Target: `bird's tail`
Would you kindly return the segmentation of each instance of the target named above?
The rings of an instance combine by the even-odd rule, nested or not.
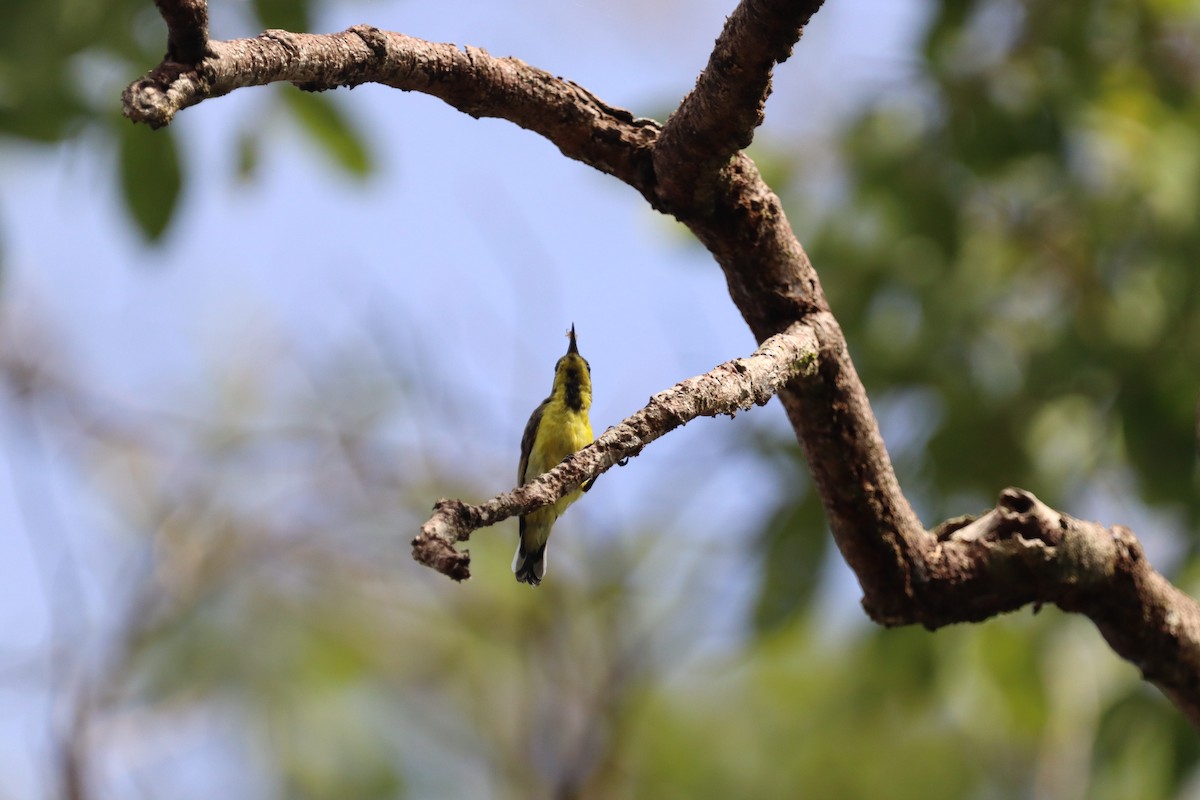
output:
[[[526,583],[532,586],[538,586],[546,573],[546,548],[545,544],[531,551],[527,552],[523,541],[519,541],[513,561],[512,568],[518,582]]]

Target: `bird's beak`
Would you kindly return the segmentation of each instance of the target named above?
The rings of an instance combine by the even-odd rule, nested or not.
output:
[[[567,353],[570,354],[578,354],[579,352],[577,345],[574,325],[572,325],[568,335],[570,341]]]

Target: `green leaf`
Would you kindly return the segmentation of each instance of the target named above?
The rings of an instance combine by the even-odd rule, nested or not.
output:
[[[155,131],[144,125],[120,123],[119,166],[122,193],[126,206],[145,238],[152,242],[158,241],[166,229],[176,208],[184,179],[174,136],[170,129]]]
[[[294,32],[310,32],[309,3],[296,0],[254,0],[253,5],[254,10],[264,28],[282,29]]]
[[[282,95],[298,122],[325,154],[339,167],[355,177],[363,178],[370,174],[374,167],[372,158],[362,137],[350,120],[328,97],[310,92],[286,91]]]

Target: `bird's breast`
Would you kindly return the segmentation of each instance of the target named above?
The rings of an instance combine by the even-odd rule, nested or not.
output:
[[[558,465],[563,459],[590,443],[593,439],[592,430],[585,414],[552,407],[547,409],[540,423],[538,433],[529,460],[527,475],[532,476],[541,474]]]

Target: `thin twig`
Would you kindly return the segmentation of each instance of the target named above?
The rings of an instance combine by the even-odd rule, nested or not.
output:
[[[752,355],[721,364],[709,372],[687,379],[652,397],[644,408],[602,434],[596,441],[535,480],[475,506],[448,499],[438,500],[433,513],[412,542],[414,559],[458,581],[469,577],[469,554],[454,547],[457,542],[468,540],[473,531],[548,505],[627,458],[635,456],[650,442],[700,416],[729,415],[769,401],[783,386],[816,372],[816,338],[808,327],[799,325],[764,342]]]

